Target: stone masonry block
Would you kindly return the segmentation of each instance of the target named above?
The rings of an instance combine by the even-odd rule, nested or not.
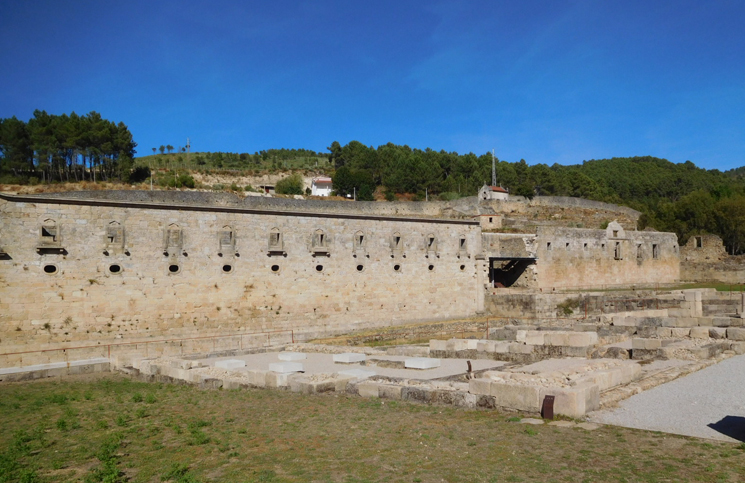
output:
[[[535,412],[540,410],[540,393],[541,387],[497,382],[491,383],[491,394],[495,399],[498,406],[524,411],[531,411]]]
[[[533,345],[528,345],[522,343],[517,342],[509,344],[509,353],[518,354],[529,354],[533,352]]]
[[[381,384],[378,391],[379,397],[388,399],[399,400],[402,398],[402,392],[403,386],[385,384]]]
[[[565,332],[561,331],[553,331],[545,333],[543,345],[552,346],[565,346],[569,345],[569,334]]]
[[[731,327],[727,329],[726,334],[728,339],[738,341],[745,341],[745,328],[733,328]]]
[[[487,395],[491,395],[491,386],[492,380],[484,378],[477,378],[469,380],[469,392],[473,394]]]
[[[364,382],[357,385],[357,389],[360,396],[365,397],[379,397],[379,384],[371,382]]]
[[[656,334],[659,337],[671,337],[672,335],[671,330],[673,329],[666,327],[657,327]]]
[[[512,343],[505,341],[497,341],[494,348],[494,352],[500,354],[505,354],[510,352],[510,346]]]
[[[713,339],[725,339],[726,337],[726,333],[727,329],[723,327],[713,327],[709,329],[709,337]]]
[[[449,341],[444,340],[440,340],[432,339],[429,344],[430,350],[435,351],[435,350],[440,351],[446,351],[447,349],[447,342]]]
[[[653,350],[661,348],[661,339],[654,339],[632,338],[632,349]]]
[[[712,317],[712,323],[711,325],[715,327],[729,327],[733,324],[731,324],[732,319],[729,317]]]
[[[284,388],[289,386],[289,376],[294,373],[281,373],[270,371],[266,372],[266,387],[271,388]]]
[[[568,388],[541,388],[539,400],[542,402],[546,395],[552,395],[555,397],[554,404],[554,414],[561,415],[573,418],[581,418],[591,411],[598,409],[600,404],[600,391],[597,385],[589,383],[584,383]]]
[[[690,337],[697,339],[705,339],[709,338],[710,327],[694,327],[690,329]]]
[[[598,343],[598,334],[595,332],[574,332],[568,334],[567,346],[574,347],[583,347],[595,345]]]
[[[671,333],[671,337],[682,338],[688,337],[692,335],[691,334],[692,329],[675,327],[670,329]]]
[[[267,371],[254,369],[247,371],[248,375],[249,383],[254,386],[264,388],[262,387],[266,387],[266,377]]]

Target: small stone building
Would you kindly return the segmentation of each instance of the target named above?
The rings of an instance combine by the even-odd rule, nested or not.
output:
[[[484,185],[479,191],[479,199],[486,200],[507,200],[509,196],[508,190],[500,186],[494,186]]]

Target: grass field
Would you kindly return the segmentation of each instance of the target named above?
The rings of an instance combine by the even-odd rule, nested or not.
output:
[[[123,376],[109,375],[72,378],[62,381],[0,384],[0,482],[46,482],[69,481],[100,482],[294,482],[317,481],[350,482],[580,482],[647,482],[684,481],[729,482],[743,481],[745,470],[745,446],[614,427],[601,427],[598,431],[518,424],[513,414],[412,404],[331,394],[311,396],[273,390],[204,391],[194,387],[133,382]]]

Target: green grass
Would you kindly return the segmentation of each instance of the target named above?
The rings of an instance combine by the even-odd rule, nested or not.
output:
[[[608,426],[591,432],[582,429],[519,425],[512,415],[491,411],[411,404],[398,401],[367,399],[334,393],[312,396],[273,390],[206,391],[190,386],[139,383],[121,376],[111,375],[0,385],[0,482],[223,482],[298,482],[315,481],[348,482],[492,482],[515,481],[578,482],[738,481],[745,472],[745,446]]]

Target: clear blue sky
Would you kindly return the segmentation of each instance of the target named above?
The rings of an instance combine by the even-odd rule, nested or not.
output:
[[[389,142],[422,148],[482,154],[494,148],[500,160],[567,164],[615,156],[651,155],[723,170],[745,165],[745,1],[535,1],[529,0],[453,2],[398,1],[107,1],[0,1],[0,116],[28,120],[36,108],[55,114],[100,112],[104,118],[129,125],[142,156],[164,143],[182,147],[190,136],[193,151],[251,152],[272,148],[305,148],[323,151],[334,139],[344,144],[352,140],[375,146]]]

